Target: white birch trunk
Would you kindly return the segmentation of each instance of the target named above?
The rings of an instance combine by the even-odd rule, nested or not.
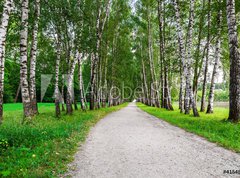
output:
[[[174,10],[175,8],[176,24],[177,31],[179,46],[179,55],[181,59],[181,76],[180,91],[180,96],[179,100],[183,102],[183,96],[184,80],[186,77],[186,72],[187,72],[185,63],[186,63],[185,59],[186,53],[185,55],[184,44],[183,35],[183,31],[182,27],[180,23],[180,10],[178,5],[177,0],[173,0]],[[182,103],[180,103],[180,111],[183,112],[184,108]]]
[[[62,111],[65,111],[65,108],[64,103],[65,105],[64,98],[65,94],[64,93],[65,79],[65,77],[63,74],[62,76],[62,83],[61,92],[62,98],[61,99]]]
[[[82,55],[79,55],[78,60],[78,72],[79,84],[80,100],[81,104],[81,108],[84,112],[86,110],[86,106],[84,96],[84,86],[82,72]]]
[[[145,97],[145,103],[143,104],[150,105],[151,105],[151,100],[150,102],[148,87],[147,83],[146,74],[145,65],[143,59],[142,60],[142,64],[143,78],[144,89],[145,93],[144,91]]]
[[[152,42],[151,30],[150,13],[148,9],[148,55],[150,67],[151,79],[151,87],[150,85],[151,93],[151,106],[156,106],[156,93],[154,89],[154,86],[156,82],[155,78],[156,78],[153,59]]]
[[[108,70],[108,66],[107,68],[108,64],[108,58],[106,53],[106,55],[104,67],[104,75],[103,84],[104,82],[103,86],[103,90],[102,101],[102,106],[104,109],[107,105],[107,101],[108,85],[107,76]],[[107,43],[106,51],[108,52],[108,45]]]
[[[221,42],[221,34],[222,18],[222,11],[220,8],[218,15],[218,31],[216,44],[215,51],[215,58],[214,67],[212,75],[210,90],[209,95],[208,104],[207,113],[213,113],[214,94],[216,81],[217,74],[217,70],[219,66],[220,58]],[[222,0],[220,0],[220,5],[222,2]]]
[[[202,91],[201,106],[201,112],[204,112],[205,110],[206,96],[207,80],[208,68],[209,64],[210,50],[210,36],[211,20],[211,0],[208,0],[208,28],[207,41],[206,48],[207,52],[206,57],[204,73],[203,87]]]
[[[40,13],[40,0],[36,0],[35,3],[35,18],[33,30],[32,39],[32,44],[30,56],[30,80],[29,84],[31,101],[32,108],[33,114],[38,114],[37,100],[36,93],[36,63],[37,51],[37,47],[38,39],[37,39],[39,23]]]
[[[5,0],[3,8],[3,10],[0,27],[0,124],[2,123],[3,113],[3,101],[4,83],[4,77],[5,59],[5,49],[7,32],[9,21],[9,19],[13,4],[13,1],[11,0]]]
[[[31,99],[30,96],[28,80],[28,69],[27,64],[28,60],[27,57],[28,57],[27,53],[28,27],[28,15],[29,11],[28,6],[29,1],[27,0],[22,0],[22,5],[21,10],[22,8],[21,22],[22,28],[20,34],[20,73],[21,87],[22,99],[24,111],[24,117],[31,117],[32,115]]]
[[[202,39],[203,30],[205,15],[205,1],[207,0],[202,0],[202,5],[200,17],[198,28],[198,40],[197,47],[195,53],[195,65],[194,72],[193,87],[193,91],[195,99],[196,101],[197,99],[197,91],[198,87],[199,73],[202,69],[201,65],[203,60],[203,58],[200,58]]]
[[[187,45],[188,49],[187,61],[185,56],[186,56],[184,48],[183,35],[183,30],[180,23],[180,12],[178,4],[176,0],[174,0],[173,3],[175,9],[176,23],[178,37],[179,45],[179,51],[181,58],[181,62],[182,64],[184,77],[186,81],[186,85],[185,110],[185,114],[189,114],[189,101],[190,99],[192,104],[194,115],[195,116],[199,116],[196,106],[195,100],[193,94],[191,84],[191,68],[192,56],[191,52],[192,46],[192,38],[194,11],[194,0],[191,0],[190,3],[190,8],[189,27],[189,36]]]
[[[193,95],[192,87],[191,82],[191,76],[193,76],[191,72],[192,60],[192,37],[193,33],[194,15],[194,6],[195,0],[191,0],[190,2],[189,27],[189,34],[187,44],[188,51],[187,60],[188,58],[186,65],[186,83],[187,101],[189,96],[190,101],[188,101],[186,106],[185,107],[185,113],[188,114],[189,114],[189,108],[190,110],[188,103],[190,102],[192,106],[194,116],[197,117],[199,117],[199,113],[198,113],[196,104],[195,99]]]
[[[100,20],[102,11],[101,12],[101,7],[99,7],[97,18],[96,29],[96,35],[97,39],[96,46],[96,51],[95,53],[93,62],[92,67],[92,73],[90,83],[91,81],[90,92],[91,96],[90,105],[90,110],[94,110],[95,106],[95,96],[94,96],[96,92],[96,88],[97,74],[97,68],[99,61],[99,53],[102,36],[102,34],[104,30],[106,21],[109,16],[110,10],[111,1],[109,0],[107,2],[105,14],[106,12],[106,14],[103,20],[102,25]]]
[[[82,55],[77,52],[76,56],[75,56],[69,71],[68,77],[67,88],[67,97],[66,102],[67,114],[72,114],[73,110],[72,106],[74,98],[73,83],[74,77],[74,73],[76,65],[78,61],[79,55]]]
[[[59,117],[60,115],[60,100],[59,85],[59,68],[60,64],[61,54],[60,44],[58,44],[57,49],[57,57],[56,62],[55,77],[55,107],[56,117]]]

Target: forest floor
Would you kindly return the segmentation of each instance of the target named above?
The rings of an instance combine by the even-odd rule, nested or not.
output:
[[[0,127],[0,177],[57,177],[67,169],[67,164],[73,160],[73,156],[76,151],[80,143],[84,142],[89,132],[91,127],[95,125],[101,118],[110,113],[118,110],[127,105],[125,104],[119,106],[92,111],[83,112],[79,110],[74,112],[72,116],[68,116],[63,112],[61,118],[58,119],[54,116],[55,112],[54,104],[48,103],[38,103],[40,114],[29,123],[22,124],[22,104],[8,104],[4,105],[4,119],[3,123]]]
[[[171,125],[166,122],[144,112],[137,107],[135,103],[131,103],[128,107],[122,109],[107,116],[99,122],[91,131],[86,143],[80,147],[78,152],[75,157],[75,161],[69,165],[69,173],[64,176],[81,177],[140,177],[192,177],[218,177],[229,176],[224,174],[224,170],[239,170],[240,155],[220,147],[213,143],[207,141],[203,138],[179,128]],[[157,113],[165,112],[165,110],[151,108],[141,104],[137,104],[140,108],[150,112],[150,108],[159,112]]]

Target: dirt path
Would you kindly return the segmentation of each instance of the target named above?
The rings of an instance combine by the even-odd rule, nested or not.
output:
[[[214,144],[209,142],[202,138],[184,131],[167,123],[145,113],[136,107],[135,103],[131,103],[128,107],[109,115],[99,122],[92,130],[86,142],[75,156],[75,161],[69,165],[70,169],[69,175],[80,178],[96,177],[99,178],[126,178],[130,177],[135,178],[157,178],[161,177],[165,178],[172,177],[176,178],[179,177],[199,178],[210,177],[239,177],[240,175],[229,175],[223,174],[223,171],[229,169],[240,170],[240,155],[219,147]]]

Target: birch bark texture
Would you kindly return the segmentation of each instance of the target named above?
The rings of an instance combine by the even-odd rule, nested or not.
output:
[[[192,54],[192,36],[193,26],[194,20],[193,22],[194,16],[194,2],[196,1],[192,0],[190,2],[189,22],[189,31],[187,45],[186,45],[188,49],[188,54],[186,58],[186,56],[184,48],[183,35],[183,30],[180,23],[180,11],[179,6],[177,0],[173,0],[173,4],[175,9],[176,23],[177,32],[178,36],[179,48],[179,53],[180,53],[183,70],[184,77],[186,81],[186,87],[185,106],[185,114],[190,114],[189,101],[190,99],[193,111],[195,117],[198,117],[199,115],[198,111],[197,110],[196,103],[193,94],[191,83],[191,74]]]
[[[67,114],[71,115],[73,112],[72,103],[73,105],[74,98],[73,83],[74,77],[74,73],[76,65],[78,61],[79,55],[82,55],[77,52],[71,65],[68,76],[67,87],[67,91],[66,108]]]
[[[153,57],[152,39],[151,26],[150,17],[151,19],[151,14],[149,10],[149,7],[148,10],[148,55],[150,67],[151,79],[151,106],[156,106],[157,99],[157,95],[154,85],[155,87],[156,81],[156,77],[154,64]]]
[[[203,85],[202,93],[201,104],[201,110],[199,111],[204,112],[205,110],[206,101],[206,96],[207,80],[208,68],[209,64],[210,52],[210,36],[211,20],[211,0],[208,0],[208,10],[207,31],[208,31],[207,34],[207,38],[206,51],[207,49],[205,64],[204,74]]]
[[[80,99],[81,109],[84,111],[86,111],[85,97],[84,90],[83,76],[82,71],[83,56],[81,55],[79,55],[78,58],[78,73],[79,85]]]
[[[193,113],[195,117],[199,117],[199,115],[196,104],[195,98],[194,98],[192,89],[191,80],[192,72],[191,74],[192,58],[193,58],[192,53],[192,44],[193,38],[192,40],[193,33],[194,15],[194,8],[195,0],[191,0],[190,2],[190,6],[189,23],[189,34],[187,44],[188,51],[186,67],[187,68],[186,73],[186,91],[187,95],[186,100],[188,100],[190,99],[190,103],[192,106]],[[187,105],[185,107],[185,113],[188,114],[190,113],[189,102],[189,101],[187,101]],[[189,96],[189,99],[188,98]]]
[[[21,88],[22,98],[24,113],[24,117],[27,118],[31,118],[33,114],[32,115],[32,110],[30,94],[28,80],[28,65],[27,67],[28,59],[27,49],[28,37],[28,21],[29,5],[29,1],[27,0],[22,0],[22,4],[21,8],[22,12],[21,13],[21,22],[20,41],[20,74]]]
[[[65,77],[66,76],[62,75],[62,80],[61,84],[62,82],[61,92],[62,96],[61,101],[62,110],[64,113],[65,109],[65,103],[64,99],[65,95],[64,93],[65,89],[64,91],[65,81]]]
[[[160,0],[158,0],[158,12],[159,30],[160,49],[160,60],[161,72],[160,77],[162,88],[161,86],[162,95],[161,93],[162,103],[162,107],[167,109],[169,110],[173,110],[173,108],[171,102],[170,92],[169,88],[168,75],[168,65],[166,60],[165,59],[165,29],[165,6],[164,1]]]
[[[150,99],[149,98],[149,93],[147,81],[146,74],[145,64],[143,58],[142,59],[142,67],[143,77],[144,91],[145,104],[147,105],[151,105]]]
[[[3,115],[3,101],[4,83],[4,77],[5,59],[5,49],[7,32],[10,16],[13,6],[13,0],[5,0],[3,7],[3,11],[1,19],[0,30],[0,124],[2,123]]]
[[[60,109],[60,100],[59,85],[59,68],[60,64],[61,54],[60,44],[58,42],[57,47],[57,55],[56,62],[55,77],[55,111],[56,117],[60,117],[61,112]]]
[[[221,43],[221,35],[222,17],[222,13],[221,6],[219,6],[219,9],[217,21],[217,30],[218,28],[216,44],[215,49],[215,58],[213,71],[212,76],[210,89],[209,94],[208,103],[207,112],[208,114],[213,113],[213,111],[214,95],[216,80],[217,74],[217,70],[219,66],[220,59]],[[222,0],[219,0],[219,4],[222,4]]]
[[[240,119],[240,55],[238,41],[237,27],[236,20],[235,4],[235,0],[227,0],[227,13],[228,33],[229,42],[230,60],[230,89],[229,93],[230,97],[230,103],[229,120],[233,122],[238,122]]]
[[[201,58],[201,46],[203,39],[203,30],[205,19],[204,21],[205,15],[205,8],[206,0],[202,0],[202,9],[201,17],[200,17],[198,29],[199,29],[198,36],[198,42],[196,51],[195,56],[195,65],[194,72],[193,87],[193,91],[195,99],[196,101],[197,97],[198,83],[198,82],[200,74],[199,76],[199,74],[202,69],[202,65],[203,58]]]
[[[32,39],[32,45],[30,55],[30,80],[29,84],[31,101],[32,109],[33,114],[38,114],[37,100],[36,93],[36,67],[37,51],[38,37],[37,39],[38,33],[39,24],[40,14],[40,0],[36,0],[35,3],[35,18],[33,30]]]
[[[107,68],[108,64],[108,57],[107,52],[109,48],[108,44],[108,40],[106,44],[106,48],[105,61],[103,67],[104,71],[103,72],[103,82],[102,97],[102,106],[104,109],[107,105],[107,101],[108,89],[108,83],[107,79],[108,67]]]
[[[165,47],[166,49],[166,42],[165,35],[166,37],[165,31],[166,33],[165,26],[165,20],[166,22],[165,15],[165,4],[163,0],[162,2],[162,41],[161,41],[163,49],[162,51],[162,55],[164,67],[163,66],[164,74],[164,107],[169,110],[174,110],[171,101],[171,95],[169,83],[169,76],[168,78],[170,64],[168,59],[165,57],[166,52]]]
[[[177,0],[173,0],[173,5],[175,10],[176,22],[176,26],[178,39],[179,49],[179,54],[181,61],[181,66],[182,72],[180,74],[181,81],[180,86],[180,94],[179,94],[181,99],[183,102],[183,95],[184,81],[186,72],[185,57],[186,56],[184,48],[183,31],[180,21],[180,11],[179,6]],[[182,112],[184,111],[184,107],[182,102],[180,104],[180,111]]]
[[[94,55],[94,58],[92,64],[91,80],[89,81],[91,82],[90,87],[90,93],[91,97],[90,102],[90,110],[94,110],[95,108],[95,95],[96,91],[97,73],[97,68],[99,60],[100,45],[101,45],[102,34],[104,30],[105,24],[109,15],[110,11],[111,0],[108,0],[107,3],[105,12],[105,16],[101,22],[101,17],[102,13],[101,6],[99,5],[97,18],[96,27],[96,35],[97,39],[96,44],[96,51]]]

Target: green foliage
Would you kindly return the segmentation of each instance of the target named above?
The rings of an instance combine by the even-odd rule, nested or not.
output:
[[[226,90],[216,89],[214,93],[214,101],[217,102],[228,102],[229,100],[229,93],[228,89],[226,92]],[[197,96],[197,100],[200,101],[201,101],[202,93],[202,91],[198,91]],[[209,97],[209,93],[206,94],[207,98]]]
[[[75,153],[79,143],[84,141],[91,127],[98,121],[107,114],[126,106],[126,103],[120,106],[93,111],[83,112],[77,111],[71,116],[62,115],[61,119],[56,119],[54,116],[54,104],[41,104],[39,107],[41,114],[32,120],[30,124],[22,125],[22,114],[20,106],[22,104],[8,104],[5,108],[9,110],[5,114],[5,121],[0,127],[0,176],[21,177],[56,177],[66,171],[66,166],[72,159],[73,154]]]
[[[9,144],[7,140],[5,139],[0,139],[0,153],[1,153],[6,150],[9,146]]]
[[[189,115],[181,114],[175,104],[175,111],[168,111],[164,109],[160,109],[146,106],[146,105],[138,103],[138,107],[150,114],[162,119],[174,125],[182,128],[190,132],[197,134],[206,138],[210,141],[218,144],[224,147],[231,149],[235,151],[240,152],[240,136],[239,138],[240,130],[240,124],[234,124],[226,121],[228,114],[228,109],[219,107],[214,109],[214,114],[210,114],[200,113],[201,116],[198,118],[192,116],[194,115]]]
[[[5,75],[4,86],[5,91],[4,94],[4,101],[7,103],[15,102],[14,101],[19,84],[20,80],[20,71],[19,73],[20,68],[18,64],[16,64],[14,60],[10,59],[6,61],[5,68]]]
[[[179,91],[177,87],[173,87],[171,90],[171,94],[173,102],[174,101],[178,101],[179,97]]]
[[[225,101],[225,102],[229,101],[229,91],[216,90],[215,93],[215,95],[214,100],[217,101]]]

